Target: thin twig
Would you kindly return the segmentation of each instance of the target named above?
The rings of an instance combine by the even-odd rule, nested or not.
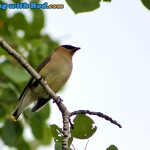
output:
[[[89,139],[87,139],[88,141],[87,142],[84,150],[86,150],[87,147],[89,142]]]
[[[75,146],[72,144],[71,144],[74,150],[76,150]]]
[[[111,122],[112,123],[116,125],[120,128],[122,128],[122,126],[115,120],[114,120],[110,117],[100,112],[95,112],[87,110],[79,110],[77,111],[71,112],[71,116],[79,114],[84,114],[95,115],[99,117],[104,118],[106,120]]]

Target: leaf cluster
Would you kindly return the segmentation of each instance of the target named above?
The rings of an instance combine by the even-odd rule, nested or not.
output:
[[[73,140],[75,139],[78,139],[83,140],[88,139],[96,132],[97,128],[97,127],[94,122],[93,119],[92,120],[89,116],[82,114],[78,114],[73,120],[73,127],[71,124],[70,130],[69,145],[69,150],[73,150],[76,146],[74,148],[73,144]],[[63,134],[63,130],[61,128],[54,124],[52,124],[51,126],[50,124],[51,132],[52,136],[54,137],[55,145],[55,150],[62,150],[62,144]],[[114,145],[112,145],[110,146],[105,150],[118,150],[116,146]],[[93,148],[95,149],[94,146]]]
[[[11,114],[17,105],[18,98],[25,85],[28,81],[30,77],[26,71],[21,67],[15,59],[10,56],[0,47],[0,137],[4,144],[11,147],[15,147],[19,150],[33,150],[37,149],[40,145],[50,145],[52,138],[50,128],[47,123],[47,119],[49,118],[50,114],[50,104],[46,105],[44,109],[35,114],[31,115],[29,108],[23,114],[23,119],[18,119],[20,121],[14,122],[9,119]],[[50,54],[51,52],[50,50],[58,46],[58,42],[54,41],[48,34],[43,34],[42,30],[43,30],[45,23],[45,19],[44,14],[42,10],[35,10],[26,10],[26,13],[22,13],[22,11],[17,11],[12,14],[10,14],[9,10],[1,10],[0,17],[0,34],[10,45],[12,47],[17,51],[24,57],[25,57],[30,64],[34,67],[36,67],[44,57]],[[28,136],[32,136],[31,140],[28,139]],[[0,1],[1,4],[6,2],[4,1]],[[12,3],[17,1],[15,0]],[[30,19],[28,18],[30,15]],[[28,13],[28,15],[25,14]]]

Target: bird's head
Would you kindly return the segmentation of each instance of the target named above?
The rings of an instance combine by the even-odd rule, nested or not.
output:
[[[80,47],[76,47],[71,45],[62,45],[62,47],[67,49],[72,56],[76,51],[80,49]]]

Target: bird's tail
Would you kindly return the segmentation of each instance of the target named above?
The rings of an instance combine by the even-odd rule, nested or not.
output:
[[[30,93],[28,93],[21,99],[20,100],[17,107],[13,113],[12,112],[11,118],[13,121],[17,121],[17,120],[22,112],[34,101],[31,100]]]
[[[13,113],[12,112],[11,118],[13,121],[17,121],[17,120],[19,117],[21,113],[19,111],[19,105]]]

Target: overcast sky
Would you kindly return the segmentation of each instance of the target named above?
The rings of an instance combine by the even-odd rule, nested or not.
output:
[[[80,46],[81,50],[76,53],[73,60],[74,64],[74,68],[72,75],[64,92],[57,94],[62,97],[67,108],[71,111],[82,109],[88,109],[94,111],[100,111],[110,116],[122,124],[123,128],[121,129],[114,125],[100,118],[94,117],[93,118],[98,128],[98,130],[90,140],[86,150],[97,149],[105,150],[109,145],[114,144],[121,150],[148,150],[149,148],[150,130],[149,132],[150,124],[150,62],[150,12],[144,7],[140,1],[134,0],[114,0],[110,3],[101,3],[101,8],[92,12],[77,14],[76,16],[63,0],[64,9],[60,10],[46,10],[46,27],[44,31],[56,39],[62,44],[71,44],[75,46]],[[49,123],[58,123],[61,127],[61,116],[54,103],[52,106],[53,111]],[[74,144],[77,150],[83,150],[87,141],[88,140],[75,140]],[[52,4],[58,3],[61,4],[61,0],[51,1]]]

